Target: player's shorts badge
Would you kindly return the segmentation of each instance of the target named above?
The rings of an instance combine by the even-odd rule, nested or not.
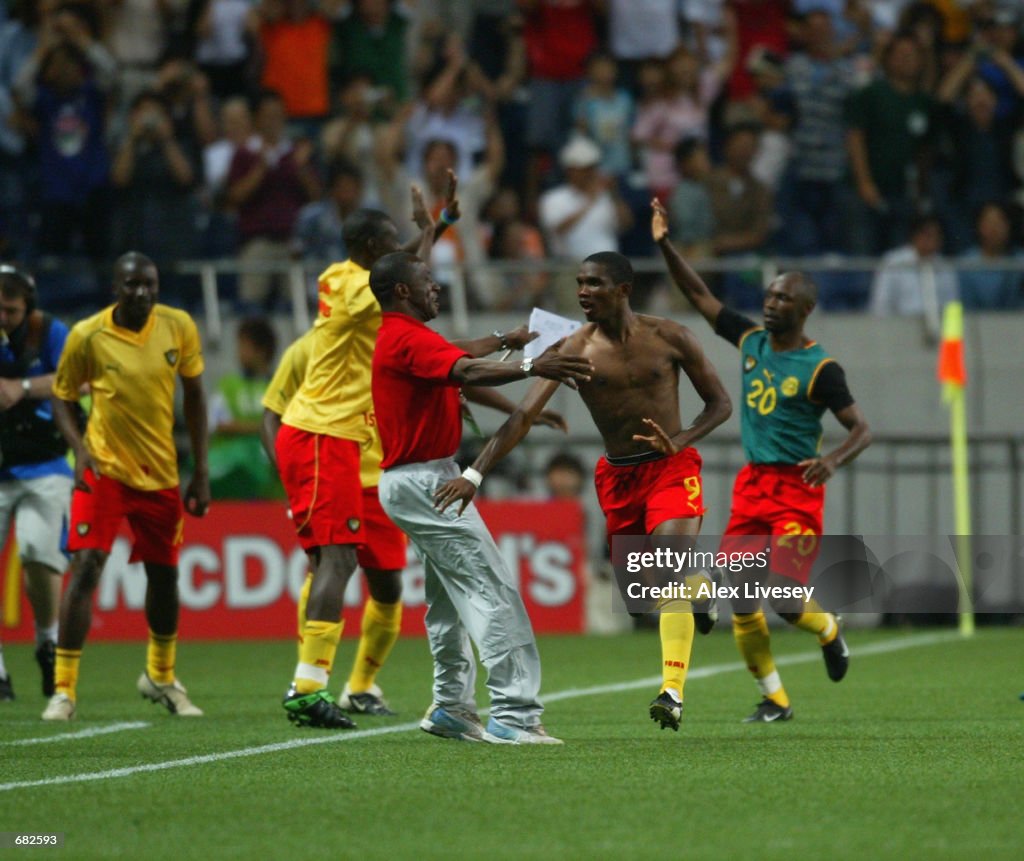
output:
[[[90,524],[84,522],[76,524],[76,533],[81,537],[85,537],[89,532],[91,527]]]
[[[796,395],[799,389],[799,380],[793,376],[785,378],[781,386],[782,394],[787,397],[792,397]]]
[[[165,351],[164,356],[166,360],[171,367],[175,366],[178,360],[178,356],[179,354],[178,350],[172,350]]]
[[[744,358],[744,372],[750,372],[755,368],[757,364],[757,360],[753,356],[749,355]]]
[[[356,533],[360,530],[361,523],[359,518],[352,517],[347,520],[347,525],[352,533]]]

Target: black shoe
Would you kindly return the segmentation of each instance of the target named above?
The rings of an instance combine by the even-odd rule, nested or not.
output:
[[[344,711],[355,714],[364,714],[381,717],[395,716],[396,712],[390,709],[379,687],[374,685],[367,691],[360,693],[351,693],[347,684],[337,703]]]
[[[682,702],[675,699],[668,691],[663,691],[651,702],[649,712],[651,719],[660,725],[661,730],[668,727],[674,731],[678,731],[680,723],[682,707]]]
[[[717,605],[717,596],[713,591],[713,596],[704,600],[696,600],[692,601],[693,614],[695,627],[700,634],[705,635],[711,632],[718,620],[719,616]],[[708,574],[713,590],[717,590],[718,580],[717,571]]]
[[[283,701],[283,705],[291,722],[300,727],[339,729],[355,729],[356,725],[333,700],[326,688],[309,694],[299,694],[291,687]]]
[[[5,701],[15,701],[15,696],[11,678],[9,674],[7,676],[0,678],[0,702]]]
[[[821,647],[828,676],[833,682],[839,682],[845,677],[849,666],[849,649],[840,631],[830,643]]]
[[[793,718],[793,711],[791,707],[784,707],[766,697],[757,706],[755,712],[750,715],[743,720],[744,723],[759,722],[770,723],[778,721],[787,721]]]
[[[46,641],[35,650],[35,658],[41,672],[42,682],[42,692],[44,697],[49,698],[55,694],[55,657],[56,645],[51,641]]]

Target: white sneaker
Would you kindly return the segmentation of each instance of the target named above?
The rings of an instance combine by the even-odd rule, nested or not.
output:
[[[41,716],[43,720],[52,721],[68,721],[74,718],[76,709],[75,701],[63,693],[56,693],[50,699],[44,711]]]
[[[160,685],[154,682],[149,678],[148,673],[144,672],[137,681],[137,688],[143,697],[163,706],[171,713],[181,716],[202,716],[204,712],[189,700],[186,689],[177,679],[172,683]]]
[[[549,735],[541,723],[528,728],[516,728],[503,723],[492,716],[488,722],[486,729],[486,735],[490,735],[500,743],[523,744],[540,744],[559,745],[564,744],[562,740]]]

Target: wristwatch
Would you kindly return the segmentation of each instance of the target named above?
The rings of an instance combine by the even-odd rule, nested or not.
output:
[[[534,362],[533,358],[524,358],[520,364],[520,370],[528,377],[533,376],[533,366]]]
[[[26,377],[21,380],[21,386],[24,393],[27,397],[30,393],[31,387],[30,379]]]
[[[505,334],[498,330],[494,330],[491,334],[495,337],[499,339],[499,349],[503,351],[511,349],[507,341]]]

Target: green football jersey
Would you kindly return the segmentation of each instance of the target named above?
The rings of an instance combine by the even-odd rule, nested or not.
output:
[[[748,331],[740,341],[742,385],[741,422],[741,436],[746,458],[752,464],[793,464],[819,455],[822,435],[821,418],[826,409],[825,405],[811,398],[814,384],[822,368],[833,360],[815,341],[796,351],[775,352],[771,347],[769,333],[760,327]]]

